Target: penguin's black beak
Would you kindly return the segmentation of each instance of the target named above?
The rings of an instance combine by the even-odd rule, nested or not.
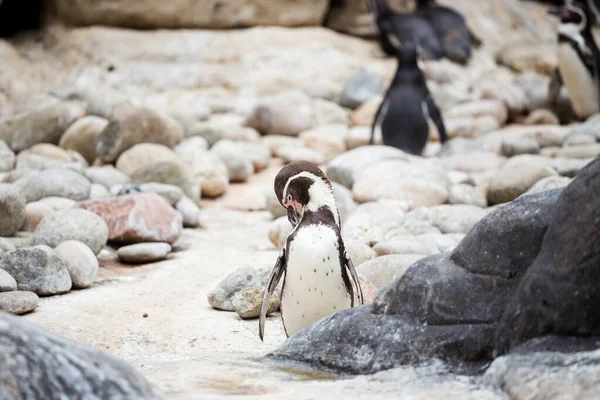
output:
[[[294,227],[294,230],[299,223],[301,218],[300,212],[294,207],[290,205],[287,209],[288,219],[292,225],[293,229]]]

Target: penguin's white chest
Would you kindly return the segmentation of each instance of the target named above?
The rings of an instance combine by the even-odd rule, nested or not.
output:
[[[558,62],[560,70],[564,83],[572,102],[574,110],[579,117],[586,117],[591,115],[600,111],[600,96],[597,83],[588,71],[576,51],[567,43],[559,45],[558,54]]]
[[[342,266],[340,262],[339,248],[337,235],[329,226],[316,224],[299,228],[289,245],[287,266],[283,291],[281,309],[284,326],[288,336],[321,319],[335,312],[351,308],[351,299],[346,289],[342,276]]]

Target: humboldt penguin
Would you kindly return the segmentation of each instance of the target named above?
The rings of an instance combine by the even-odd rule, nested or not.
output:
[[[416,13],[426,19],[431,25],[435,31],[442,46],[445,57],[453,61],[465,65],[471,57],[472,51],[472,45],[479,46],[481,42],[468,28],[464,17],[458,12],[451,8],[437,4],[435,4],[435,0],[418,0]]]
[[[380,129],[384,145],[395,147],[413,155],[421,155],[428,139],[429,131],[429,120],[432,120],[437,128],[442,144],[448,139],[441,114],[428,89],[423,72],[419,69],[418,60],[418,49],[412,41],[405,41],[402,45],[397,56],[397,67],[394,78],[388,88],[375,116],[371,129],[370,144],[373,144],[376,129]]]
[[[352,282],[356,289],[359,303],[363,305],[363,294],[356,271],[345,249],[340,230],[340,219],[331,183],[322,171],[314,164],[307,161],[295,161],[282,168],[275,178],[274,187],[277,198],[286,210],[293,229],[279,255],[266,285],[259,315],[259,338],[263,340],[265,319],[270,298],[282,277],[281,314],[286,335],[290,336],[307,326],[335,312],[354,307],[354,292]]]
[[[443,54],[442,46],[434,29],[426,19],[419,15],[406,13],[398,13],[391,9],[386,0],[369,0],[369,8],[374,17],[378,40],[383,51],[390,56],[395,56],[399,50],[401,43],[407,40],[411,40],[416,42],[422,50],[422,55],[424,59],[435,60],[442,58]]]
[[[591,115],[600,111],[600,52],[593,37],[592,28],[594,17],[586,0],[566,0],[563,6],[551,8],[550,13],[558,15],[560,19],[558,31],[558,66],[554,69],[549,86],[548,99],[550,104],[554,106],[559,96],[561,88],[564,83],[576,115],[581,119],[585,119]]]

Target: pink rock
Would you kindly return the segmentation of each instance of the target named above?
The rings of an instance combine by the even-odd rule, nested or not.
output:
[[[174,243],[180,236],[183,229],[182,218],[163,197],[155,193],[147,192],[118,196],[110,199],[83,201],[78,203],[77,207],[85,209],[95,213],[104,219],[109,228],[109,241],[123,243],[152,242],[161,242]]]

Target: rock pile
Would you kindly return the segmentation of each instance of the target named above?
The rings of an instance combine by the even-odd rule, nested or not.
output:
[[[21,314],[34,310],[39,297],[65,293],[73,288],[84,289],[94,284],[99,268],[98,255],[108,243],[120,247],[116,254],[122,262],[132,264],[163,260],[171,251],[171,244],[177,241],[185,227],[199,226],[199,203],[203,184],[210,195],[220,194],[213,189],[220,185],[223,191],[229,181],[226,170],[221,176],[211,176],[211,171],[218,171],[223,162],[217,156],[207,159],[201,172],[187,168],[185,154],[191,154],[194,160],[200,137],[183,140],[183,126],[171,116],[143,107],[136,107],[126,102],[115,107],[108,118],[87,114],[85,104],[74,101],[63,101],[51,95],[32,95],[14,104],[12,111],[0,119],[0,151],[2,160],[0,178],[0,239],[2,246],[0,253],[0,310]],[[206,145],[202,150],[210,156]]]

